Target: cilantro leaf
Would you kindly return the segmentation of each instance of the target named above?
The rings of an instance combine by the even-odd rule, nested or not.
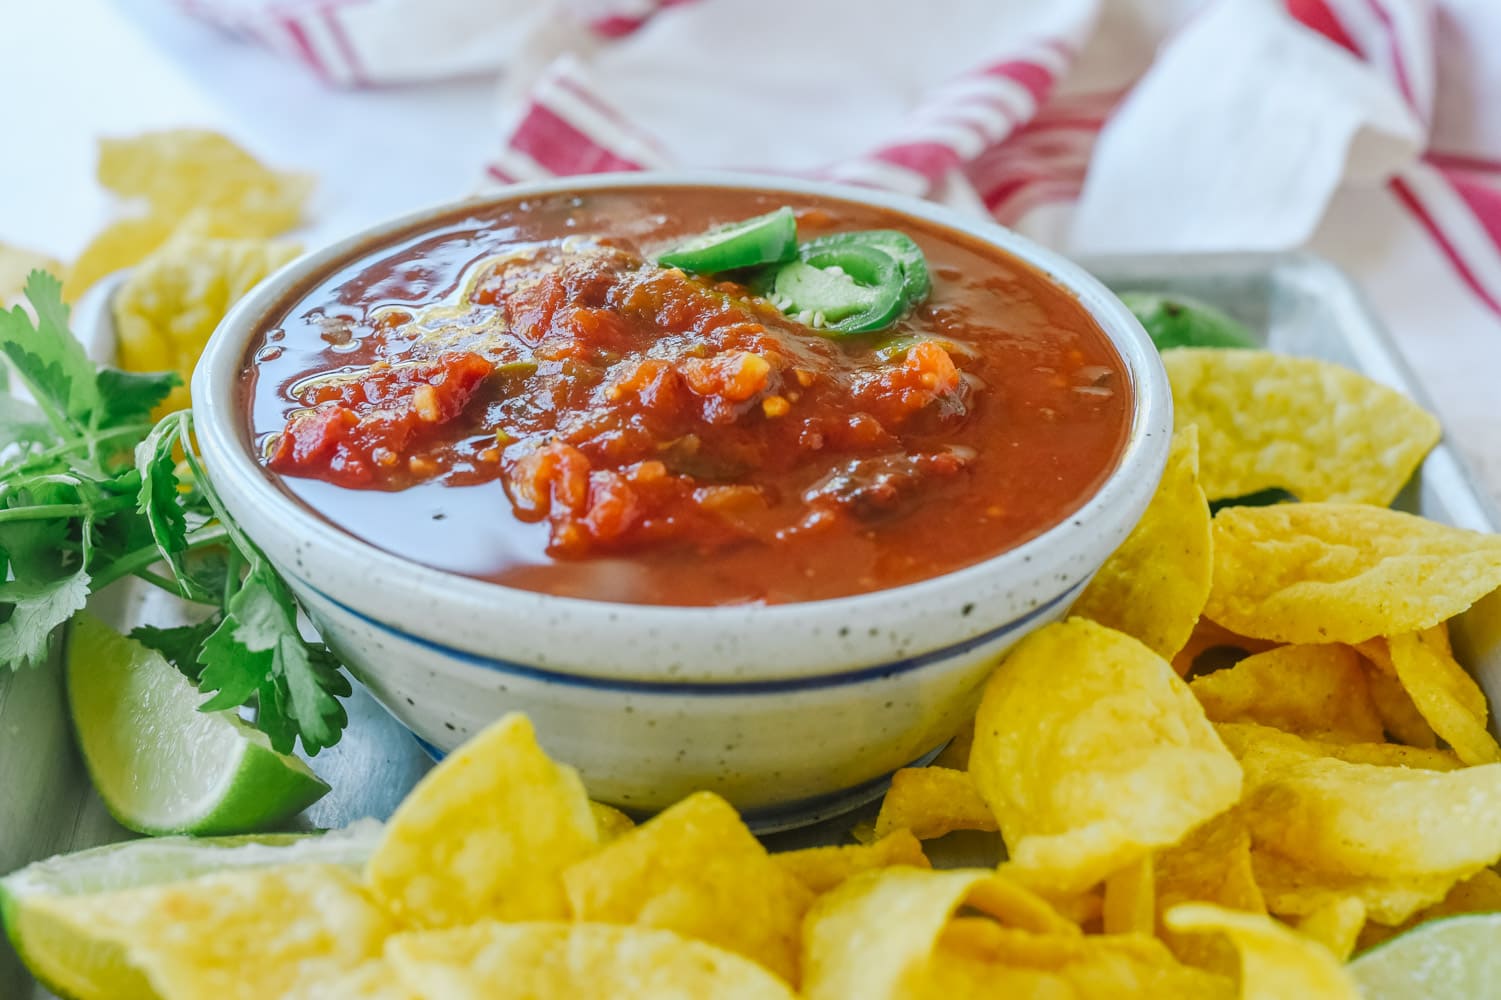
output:
[[[81,566],[73,574],[42,583],[14,580],[0,585],[0,608],[9,605],[8,617],[0,624],[0,663],[9,664],[13,669],[43,663],[47,657],[50,637],[55,629],[83,607],[88,596],[90,578],[85,568]]]
[[[11,464],[37,448],[44,448],[55,443],[57,439],[40,410],[31,404],[7,395],[0,395],[0,467]],[[17,446],[14,455],[7,451],[13,446]],[[0,363],[0,372],[5,368]]]
[[[61,300],[61,281],[46,272],[32,271],[23,291],[36,314],[35,326],[22,307],[17,306],[8,312],[0,311],[0,350],[11,362],[43,410],[47,412],[55,425],[70,423],[77,428],[86,427],[89,416],[102,414],[95,364],[87,356],[81,343],[72,336],[67,327],[68,308]]]
[[[297,606],[289,590],[258,551],[251,553],[250,570],[227,603],[225,619],[203,644],[200,659],[203,664],[199,690],[216,693],[202,708],[213,710],[242,705],[253,693],[258,695],[258,727],[270,737],[276,750],[289,753],[297,736],[310,755],[337,742],[348,719],[339,698],[350,694],[350,683],[338,669],[337,660],[324,647],[304,641],[297,625]]]
[[[96,378],[97,390],[103,404],[101,422],[108,425],[118,425],[149,420],[152,410],[167,398],[172,389],[182,384],[182,378],[175,372],[138,373],[103,367],[98,370]]]
[[[140,478],[137,509],[147,520],[153,538],[162,557],[171,567],[180,585],[186,589],[192,585],[180,562],[180,557],[187,547],[187,530],[186,515],[180,504],[180,494],[172,448],[182,439],[185,422],[174,415],[162,420],[135,449],[135,470]]]
[[[138,626],[130,632],[129,637],[159,652],[187,676],[197,681],[203,669],[200,659],[202,649],[208,639],[219,627],[223,616],[216,614],[196,623],[166,628],[147,625]]]

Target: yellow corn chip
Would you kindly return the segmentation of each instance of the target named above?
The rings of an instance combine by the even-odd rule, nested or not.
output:
[[[1078,892],[1162,846],[1166,846],[1239,800],[1241,771],[1214,731],[1196,700],[1165,660],[1131,637],[1077,617],[1042,629],[1023,640],[998,666],[987,686],[977,718],[971,774],[999,823],[1017,876],[1055,893]]]
[[[540,1000],[544,998],[596,997],[625,1000],[794,1000],[792,991],[773,975],[745,958],[665,930],[583,923],[541,922],[503,923],[487,922],[465,927],[398,935],[389,942],[388,955],[408,986],[427,1000]]]
[[[1388,879],[1472,871],[1501,859],[1501,765],[1487,765],[1448,772],[1352,763],[1325,756],[1310,756],[1305,749],[1255,726],[1222,726],[1219,730],[1244,767],[1246,788],[1242,810],[1256,846],[1317,871]]]
[[[1154,860],[1154,883],[1158,921],[1171,908],[1184,902],[1205,902],[1253,913],[1267,913],[1266,904],[1253,872],[1250,835],[1236,808],[1201,825],[1177,843],[1158,852]],[[1161,926],[1158,930],[1164,942],[1182,962],[1232,978],[1238,974],[1238,962],[1233,948],[1221,939],[1202,935],[1181,935]]]
[[[616,839],[622,834],[635,827],[634,821],[624,813],[617,809],[602,803],[591,801],[589,806],[595,820],[600,842],[607,843]]]
[[[1304,501],[1329,501],[1389,505],[1442,434],[1437,419],[1401,393],[1333,363],[1252,350],[1216,349],[1174,349],[1162,353],[1172,386],[1176,426],[1197,425],[1200,434],[1202,487],[1210,499],[1237,497],[1281,487]]]
[[[966,869],[939,871],[894,867],[858,874],[818,900],[808,914],[804,929],[804,996],[809,1000],[842,1000],[855,996],[867,1000],[894,1000],[919,995],[930,966],[940,968],[949,962],[932,961],[940,938],[954,913],[965,903],[1000,920],[1007,927],[1038,937],[1082,937],[1077,927],[1051,910],[1044,901],[992,871]],[[973,945],[974,927],[960,934]],[[1047,948],[1056,948],[1056,942],[1043,942]]]
[[[314,183],[309,175],[277,172],[266,167],[226,136],[207,130],[181,129],[146,133],[123,139],[102,138],[99,146],[98,179],[103,186],[123,197],[143,199],[156,214],[179,219],[196,210],[206,210],[227,221],[237,236],[270,238],[296,226]]]
[[[1167,926],[1180,933],[1219,933],[1230,939],[1240,953],[1241,963],[1240,997],[1244,1000],[1289,1000],[1296,997],[1323,1000],[1360,1000],[1359,989],[1340,963],[1323,947],[1268,917],[1201,903],[1189,903],[1175,907],[1165,915]]]
[[[1367,922],[1359,937],[1358,950],[1364,950],[1429,920],[1466,914],[1501,912],[1501,877],[1494,869],[1486,868],[1455,884],[1440,901],[1414,914],[1406,920],[1394,926]]]
[[[176,370],[185,382],[162,405],[167,410],[184,407],[190,402],[186,385],[207,341],[231,306],[267,275],[297,255],[296,245],[253,239],[212,239],[181,231],[139,265],[121,285],[113,300],[120,366],[130,371]]]
[[[939,767],[901,768],[894,775],[876,821],[875,836],[880,838],[902,829],[910,830],[919,840],[935,839],[957,830],[994,831],[998,829],[995,818],[968,772]]]
[[[60,278],[65,277],[65,269],[59,261],[38,252],[0,242],[0,308],[20,298],[28,276],[32,270],[45,270]]]
[[[1387,640],[1392,663],[1398,679],[1419,711],[1437,735],[1447,742],[1466,765],[1501,763],[1501,748],[1486,727],[1488,710],[1485,697],[1475,680],[1453,659],[1444,625],[1419,632],[1392,636]]]
[[[1209,591],[1212,562],[1210,517],[1205,496],[1198,482],[1198,437],[1191,425],[1175,433],[1163,477],[1139,524],[1105,563],[1069,612],[1135,637],[1168,660],[1186,644],[1203,609]]]
[[[82,294],[100,280],[116,272],[134,266],[166,242],[181,224],[177,218],[148,214],[141,216],[121,218],[109,224],[93,237],[66,272],[62,296],[69,302],[76,302]]]
[[[1192,679],[1190,689],[1203,705],[1207,716],[1215,722],[1256,722],[1310,737],[1340,742],[1381,742],[1386,732],[1368,690],[1360,656],[1348,645],[1285,645],[1247,658],[1232,667]]]
[[[1407,514],[1371,506],[1340,504],[1284,504],[1270,507],[1232,507],[1214,517],[1214,579],[1205,614],[1228,629],[1244,634],[1295,643],[1360,642],[1374,637],[1420,631],[1452,618],[1501,585],[1501,537],[1454,528]]]
[[[974,723],[971,718],[964,726],[931,762],[931,766],[962,771],[968,770],[968,762],[974,736]]]
[[[1443,872],[1432,875],[1391,877],[1350,875],[1311,868],[1300,862],[1289,860],[1267,850],[1253,849],[1252,860],[1255,877],[1271,913],[1290,918],[1305,917],[1350,897],[1361,901],[1370,920],[1388,924],[1400,923],[1419,911],[1443,899],[1455,884],[1474,870]]]
[[[1437,737],[1397,678],[1384,639],[1372,639],[1353,647],[1364,657],[1367,690],[1381,720],[1388,738],[1415,748],[1433,749],[1437,747]],[[1371,654],[1374,650],[1380,656],[1380,660]]]
[[[744,825],[735,809],[717,795],[700,791],[611,842],[598,853],[569,867],[562,875],[573,915],[583,921],[644,925],[672,930],[756,960],[791,982],[797,983],[798,943],[801,921],[814,895],[800,880],[777,864]]]
[[[1186,644],[1172,659],[1173,669],[1182,677],[1207,673],[1230,665],[1250,655],[1275,648],[1277,643],[1243,636],[1226,629],[1205,617],[1200,617]]]
[[[385,939],[395,928],[347,869],[330,865],[296,865],[208,875],[190,880],[112,892],[47,898],[31,904],[40,919],[55,921],[82,940],[120,949],[134,974],[104,985],[99,997],[211,997],[220,1000],[258,1000],[281,996],[299,982],[333,979],[380,955]]]
[[[862,845],[816,847],[774,854],[771,858],[785,870],[796,877],[816,895],[826,892],[855,875],[865,871],[897,865],[925,868],[931,867],[919,840],[908,830],[900,829],[871,844]]]
[[[1295,925],[1299,932],[1323,945],[1341,962],[1347,961],[1353,953],[1366,920],[1365,904],[1358,898],[1346,897],[1333,900],[1298,920]]]
[[[564,917],[568,912],[561,876],[563,868],[595,851],[599,843],[595,819],[580,779],[574,769],[553,763],[538,746],[529,720],[513,713],[492,724],[429,772],[398,808],[368,866],[367,877],[378,898],[399,920],[412,927],[444,927],[492,917],[511,920]]]
[[[1149,854],[1106,878],[1103,908],[1103,933],[1108,934],[1124,934],[1135,933],[1151,936],[1156,930],[1156,908],[1153,860]]]

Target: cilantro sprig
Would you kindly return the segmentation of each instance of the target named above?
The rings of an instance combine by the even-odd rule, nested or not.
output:
[[[348,719],[339,699],[351,691],[336,657],[323,645],[304,638],[296,599],[264,555],[229,518],[194,450],[190,412],[172,413],[153,425],[150,413],[180,381],[176,373],[138,374],[95,365],[70,331],[59,280],[43,272],[31,273],[24,292],[36,319],[20,306],[0,313],[0,353],[32,399],[26,402],[8,390],[6,364],[0,360],[0,666],[18,669],[45,661],[52,638],[94,591],[132,575],[210,609],[201,623],[173,628],[139,627],[132,636],[159,650],[208,694],[203,711],[252,706],[257,724],[279,751],[289,752],[298,739],[310,754],[337,743]]]

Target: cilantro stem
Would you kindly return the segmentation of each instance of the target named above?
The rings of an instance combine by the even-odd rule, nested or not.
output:
[[[0,468],[0,479],[6,478],[29,467],[83,448],[91,448],[94,444],[119,437],[140,436],[151,430],[154,425],[148,422],[131,424],[71,436],[69,440],[44,450],[28,453],[9,465]]]
[[[15,521],[46,520],[58,520],[91,515],[103,516],[133,507],[136,499],[128,496],[91,504],[50,504],[30,505],[12,508],[0,509],[0,523]]]
[[[92,588],[96,591],[126,576],[138,575],[163,558],[155,543],[122,554],[94,574]],[[214,524],[202,528],[188,535],[186,551],[224,543],[229,537],[222,525]],[[170,585],[167,589],[175,593],[181,593],[177,587]]]

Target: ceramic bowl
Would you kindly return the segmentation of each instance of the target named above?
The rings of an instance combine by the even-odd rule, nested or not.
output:
[[[325,637],[382,703],[437,753],[452,749],[506,711],[530,715],[548,752],[580,769],[593,797],[629,809],[651,811],[705,787],[726,796],[761,831],[791,827],[843,811],[879,794],[892,771],[936,753],[970,715],[997,657],[1027,633],[1059,617],[1142,514],[1162,471],[1171,429],[1171,394],[1156,350],[1128,310],[1080,267],[994,224],[900,196],[821,183],[756,176],[653,173],[576,178],[519,186],[467,203],[474,206],[558,192],[671,184],[770,190],[859,201],[946,226],[1024,259],[1076,296],[1106,332],[1125,362],[1136,400],[1127,442],[1115,469],[1095,495],[1062,523],[1011,551],[938,578],[859,596],[787,605],[692,608],[625,605],[542,595],[450,574],[392,555],[333,526],[281,493],[256,462],[247,439],[237,384],[249,344],[297,287],[388,235],[468,206],[448,204],[370,228],[299,259],[269,278],[238,304],[215,332],[192,380],[197,436],[210,473],[231,514],[281,571]]]

